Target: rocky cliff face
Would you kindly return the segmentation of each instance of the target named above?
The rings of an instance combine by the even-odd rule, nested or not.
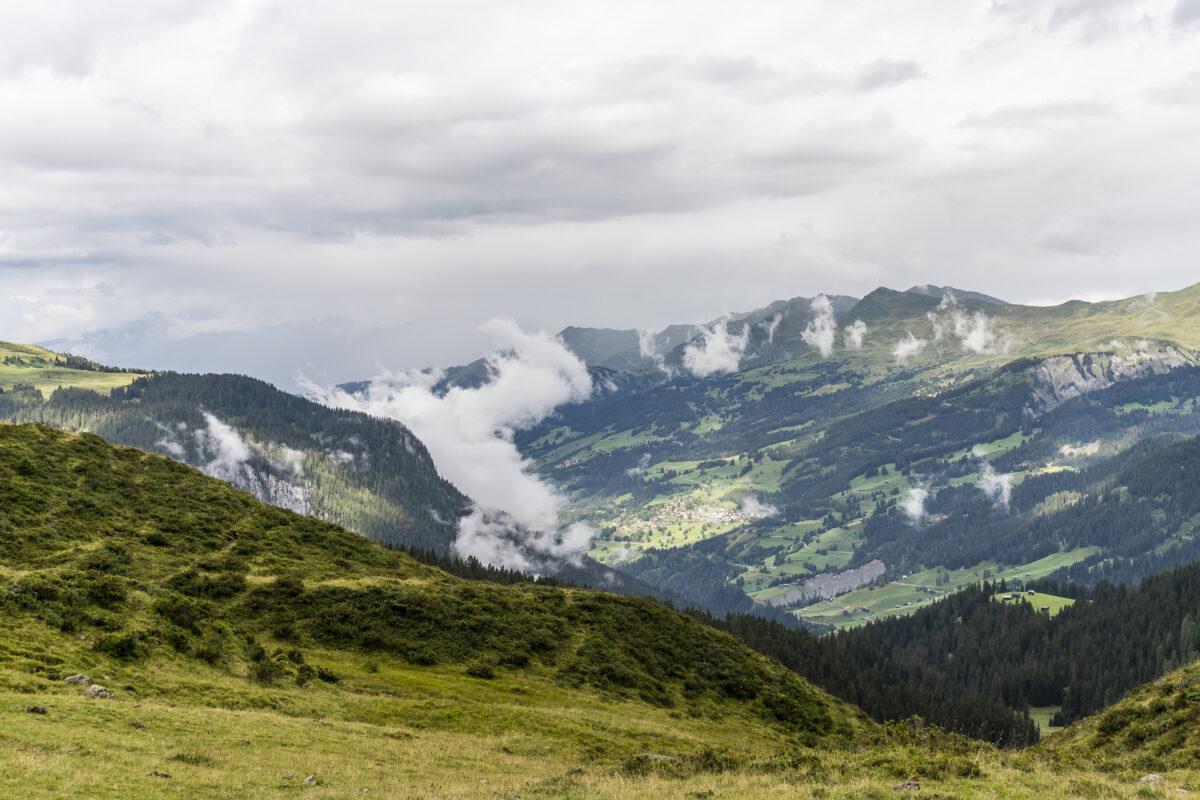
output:
[[[852,569],[839,573],[829,573],[815,576],[800,586],[791,587],[788,591],[766,601],[767,605],[783,607],[802,604],[814,600],[827,600],[861,587],[883,576],[887,570],[884,563],[878,560],[874,560],[856,569]]]
[[[206,473],[251,494],[261,501],[305,515],[311,514],[311,496],[312,484],[309,480],[288,481],[253,466],[249,463],[241,463],[233,466],[221,465],[213,465],[203,468]]]
[[[1040,416],[1079,396],[1108,388],[1117,383],[1154,374],[1162,374],[1178,368],[1197,365],[1200,361],[1196,355],[1170,345],[1143,349],[1124,354],[1079,354],[1046,358],[1030,370],[1034,379],[1034,388],[1030,402],[1026,407],[1026,412],[1033,416]]]

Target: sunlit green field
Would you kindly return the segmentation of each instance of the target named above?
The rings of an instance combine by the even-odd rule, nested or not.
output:
[[[930,569],[901,578],[882,587],[867,587],[837,597],[832,600],[810,605],[794,612],[797,616],[810,621],[842,628],[855,626],[871,620],[910,614],[940,595],[986,580],[1012,579],[1031,580],[1043,577],[1059,569],[1084,559],[1097,551],[1089,547],[1055,554],[1030,563],[1013,567],[999,567],[993,563],[985,563],[963,570]],[[865,607],[870,613],[853,610]]]
[[[958,739],[897,727],[892,734],[847,745],[809,749],[735,721],[694,721],[620,705],[591,702],[572,695],[528,696],[517,686],[446,686],[416,677],[411,684],[389,685],[398,675],[380,673],[372,681],[354,677],[352,699],[342,705],[331,689],[302,711],[181,704],[162,697],[142,698],[121,693],[115,700],[85,700],[75,690],[0,691],[0,795],[5,797],[110,799],[291,797],[474,798],[776,798],[879,799],[901,796],[949,798],[1125,798],[1167,796],[1200,789],[1200,773],[1192,769],[1166,771],[1164,783],[1149,787],[1137,783],[1145,771],[1122,767],[1100,770],[1084,761],[1067,766],[1045,752],[1008,753]],[[44,715],[25,711],[34,705],[47,709]],[[898,792],[906,783],[920,788]]]
[[[1050,594],[1035,592],[1017,592],[997,593],[992,599],[997,602],[1008,602],[1012,603],[1021,602],[1028,604],[1039,610],[1046,608],[1051,616],[1057,615],[1061,610],[1074,604],[1075,600]],[[1007,601],[1003,599],[1006,595],[1011,598]]]
[[[63,357],[46,349],[35,346],[0,342],[0,389],[9,390],[16,384],[31,385],[47,396],[58,387],[73,387],[104,391],[129,384],[142,374],[126,372],[107,372],[70,368],[65,365]]]

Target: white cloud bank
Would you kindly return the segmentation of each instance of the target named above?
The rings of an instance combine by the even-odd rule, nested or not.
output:
[[[755,496],[751,495],[744,498],[742,502],[742,511],[745,517],[753,519],[760,519],[778,516],[780,512],[776,506],[764,503],[758,500]]]
[[[206,459],[203,469],[206,473],[217,476],[230,474],[238,467],[251,459],[252,451],[238,432],[209,412],[203,412],[206,428],[195,431],[194,435],[202,458]]]
[[[487,359],[490,381],[476,388],[452,387],[440,395],[432,391],[442,374],[435,372],[386,373],[372,380],[365,392],[353,395],[336,388],[309,387],[310,394],[323,403],[401,421],[426,444],[440,473],[477,502],[473,512],[460,521],[455,547],[462,557],[473,556],[488,563],[527,570],[539,569],[538,556],[575,559],[584,552],[594,532],[582,523],[561,528],[557,514],[566,502],[562,495],[530,472],[531,464],[521,456],[513,442],[514,432],[547,418],[559,405],[588,398],[594,386],[585,365],[556,337],[546,333],[526,334],[512,320],[494,319],[481,326],[496,348]]]
[[[750,325],[743,325],[737,335],[729,333],[728,317],[715,322],[703,329],[696,339],[686,345],[683,352],[683,365],[694,376],[703,377],[722,372],[736,372],[749,343]]]
[[[906,516],[911,524],[915,525],[919,524],[925,515],[925,503],[930,493],[921,486],[917,486],[910,489],[908,495],[905,500],[900,503],[900,507],[902,511]]]
[[[1007,512],[1010,506],[1012,487],[1012,478],[1010,474],[997,473],[991,465],[984,462],[980,479],[976,485],[997,507]]]
[[[935,343],[947,339],[953,338],[958,340],[960,348],[965,352],[987,355],[992,355],[1005,352],[1011,343],[1009,335],[997,332],[987,314],[980,310],[972,314],[963,308],[952,292],[945,292],[936,312],[929,312],[928,316],[933,326]]]
[[[833,351],[835,335],[837,328],[831,303],[826,295],[820,294],[810,304],[810,312],[814,315],[801,335],[804,342],[817,351],[824,357],[829,357]]]
[[[689,3],[686,15],[663,3],[388,3],[364,0],[351,15],[334,3],[76,2],[6,4],[0,27],[0,117],[18,122],[0,128],[0,264],[5,268],[0,307],[8,341],[79,340],[84,353],[102,330],[136,333],[155,308],[170,335],[148,355],[141,335],[115,339],[102,358],[128,366],[252,371],[241,340],[174,345],[193,335],[251,331],[338,315],[372,330],[407,324],[413,335],[388,337],[369,358],[405,367],[452,362],[478,351],[472,324],[501,309],[530,325],[555,331],[596,310],[594,322],[617,328],[651,327],[822,289],[861,296],[877,286],[954,281],[1016,299],[1071,296],[1083,285],[1111,297],[1195,282],[1195,210],[1199,206],[1200,44],[1193,0],[916,2],[872,8],[853,3]],[[347,353],[333,348],[312,362],[341,367]],[[419,336],[436,324],[445,335]]]
[[[845,344],[848,348],[858,350],[862,348],[868,331],[868,326],[861,320],[856,320],[844,329],[844,340]]]
[[[902,366],[907,365],[908,361],[922,351],[927,343],[924,339],[920,339],[910,332],[907,332],[906,337],[897,343],[892,352],[894,358]]]
[[[637,477],[643,474],[650,465],[652,460],[651,453],[643,453],[635,467],[630,468],[625,471],[625,474],[630,477]]]
[[[239,431],[210,412],[200,409],[204,422],[204,427],[191,431],[190,439],[194,444],[195,460],[189,460],[189,448],[186,443],[189,431],[187,423],[178,421],[174,428],[157,421],[152,421],[164,435],[154,444],[164,452],[177,460],[193,463],[208,475],[224,480],[233,480],[237,470],[256,456],[265,460],[277,474],[299,478],[304,477],[304,453],[280,443],[262,443],[243,437]]]
[[[1006,512],[1009,512],[1012,490],[1012,475],[1005,473],[997,473],[990,463],[983,459],[984,452],[976,446],[972,452],[975,457],[981,461],[981,476],[976,485],[994,504],[998,508]]]

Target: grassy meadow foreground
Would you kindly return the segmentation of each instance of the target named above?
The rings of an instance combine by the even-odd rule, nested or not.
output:
[[[1129,713],[1094,735],[1066,732],[1029,751],[1005,751],[913,724],[880,725],[731,637],[648,600],[532,583],[503,586],[457,579],[335,526],[268,506],[218,481],[159,456],[33,425],[0,428],[0,797],[171,798],[273,796],[443,798],[892,797],[903,783],[918,797],[1140,797],[1200,789],[1190,738],[1174,732],[1200,708],[1186,676],[1172,682],[1170,698]],[[1166,776],[1158,785],[1137,783],[1152,769]],[[1175,736],[1168,751],[1151,744],[1159,734]]]
[[[1200,790],[1200,774],[1194,768],[1158,769],[1166,780],[1153,786],[1139,783],[1151,765],[1059,754],[1045,746],[1014,754],[966,740],[903,726],[864,735],[859,743],[807,748],[741,719],[683,720],[630,703],[606,702],[568,691],[528,694],[529,688],[507,680],[496,686],[385,669],[349,678],[347,686],[298,697],[299,689],[257,693],[256,701],[293,705],[286,711],[236,706],[253,698],[227,695],[225,707],[119,695],[115,700],[88,700],[54,686],[32,692],[0,692],[0,795],[7,797],[172,798],[314,797],[553,798],[880,798],[900,796],[894,787],[913,782],[921,788],[902,795],[947,798],[1073,798],[1181,796],[1176,789]],[[36,703],[47,709],[45,716],[25,711]]]

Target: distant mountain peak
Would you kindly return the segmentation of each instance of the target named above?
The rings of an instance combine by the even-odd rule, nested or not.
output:
[[[959,299],[970,299],[996,305],[1010,305],[1005,301],[982,293],[945,286],[937,286],[929,284],[910,287],[906,292],[930,297],[941,298],[948,292],[952,294]]]

